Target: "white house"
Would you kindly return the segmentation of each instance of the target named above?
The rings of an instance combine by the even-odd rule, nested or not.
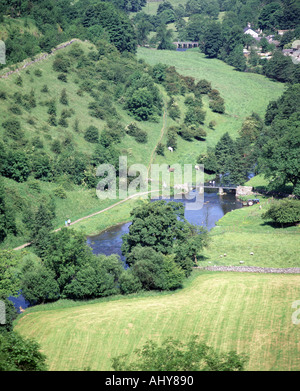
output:
[[[251,25],[249,22],[248,25],[246,28],[244,28],[243,32],[244,30],[244,34],[248,34],[252,36],[254,38],[258,38],[259,35],[260,34],[252,29],[251,30]]]

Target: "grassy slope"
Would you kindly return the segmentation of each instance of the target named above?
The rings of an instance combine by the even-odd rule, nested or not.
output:
[[[4,17],[5,19],[5,23],[0,23],[0,40],[5,40],[7,39],[9,30],[18,29],[22,35],[24,32],[28,32],[33,35],[37,36],[41,35],[41,34],[35,25],[34,21],[33,21],[29,18],[24,19],[20,18],[12,19],[14,18]]]
[[[87,93],[79,97],[76,92],[79,88],[78,79],[75,73],[71,72],[68,75],[68,83],[57,80],[57,73],[52,70],[52,64],[55,57],[50,55],[46,60],[37,63],[20,72],[23,82],[23,87],[17,86],[15,82],[18,74],[14,74],[6,79],[0,79],[0,90],[4,90],[11,96],[16,92],[29,93],[32,88],[34,89],[37,106],[28,112],[22,108],[22,114],[17,116],[25,133],[25,138],[30,140],[37,136],[42,140],[44,146],[42,150],[52,156],[51,145],[54,140],[61,140],[67,136],[71,137],[76,151],[92,155],[95,146],[83,140],[84,130],[90,125],[94,125],[101,131],[105,126],[105,122],[90,116],[88,112],[88,103],[93,100]],[[67,199],[56,198],[56,213],[55,228],[61,227],[68,215],[72,221],[103,209],[117,201],[113,200],[102,201],[97,198],[95,190],[86,190],[79,186],[73,186],[72,190],[66,187]],[[159,139],[163,125],[163,116],[156,122],[147,122],[139,123],[140,127],[148,133],[148,144],[139,144],[131,137],[126,135],[120,145],[121,153],[128,157],[128,164],[137,163],[149,165],[152,153]],[[12,200],[18,209],[26,200],[32,203],[36,202],[43,196],[50,196],[57,187],[55,183],[40,182],[41,192],[39,193],[29,188],[28,183],[19,184],[5,177],[5,184],[7,192],[11,194]],[[72,117],[67,119],[69,125],[67,129],[60,126],[54,127],[49,126],[48,121],[47,107],[42,103],[52,98],[57,98],[57,118],[59,119],[61,111],[67,107],[59,103],[60,93],[64,87],[67,91],[69,106],[73,108],[75,112]],[[13,116],[9,110],[11,104],[10,97],[6,100],[0,100],[0,124]],[[117,104],[116,108],[121,118],[121,123],[125,126],[134,120]],[[1,246],[10,248],[21,244],[25,241],[21,238],[10,238]],[[118,208],[120,212],[119,222],[128,220],[130,211],[128,207]],[[94,233],[97,226],[86,222],[84,226],[87,234]],[[80,43],[81,48],[87,53],[93,46],[88,43]],[[73,127],[76,117],[79,121],[79,132],[74,131]],[[48,85],[49,93],[42,93],[41,90],[44,84]],[[34,72],[37,68],[43,72],[41,77],[36,76]],[[0,137],[5,141],[4,130],[0,125]],[[106,226],[112,225],[109,216],[106,220]],[[72,45],[60,51],[66,54]],[[29,125],[28,119],[34,119],[35,125]],[[19,218],[20,228],[22,224]]]
[[[47,356],[50,370],[61,370],[65,371],[89,369],[94,370],[111,370],[111,357],[126,353],[131,353],[142,346],[146,340],[151,339],[160,342],[165,338],[171,336],[185,342],[193,334],[197,334],[206,343],[222,351],[233,349],[251,356],[246,370],[300,370],[299,351],[299,326],[292,324],[291,318],[293,311],[291,304],[299,298],[300,275],[272,275],[229,273],[212,273],[195,271],[184,289],[171,294],[132,297],[77,306],[71,303],[69,308],[59,308],[58,304],[36,307],[33,312],[26,311],[17,323],[15,330],[27,337],[34,337],[41,345],[42,350]]]
[[[205,152],[207,148],[214,146],[221,136],[223,134],[228,131],[232,137],[236,137],[244,119],[254,111],[263,117],[269,101],[276,99],[281,95],[284,89],[284,84],[273,82],[261,75],[238,72],[232,67],[216,59],[206,59],[204,55],[197,49],[190,49],[185,52],[169,51],[161,51],[143,48],[139,48],[137,55],[151,65],[162,63],[175,66],[177,71],[186,76],[192,76],[197,81],[201,79],[206,79],[211,82],[213,87],[219,90],[221,95],[225,99],[226,115],[221,115],[207,110],[207,114],[204,127],[207,132],[206,144],[200,141],[191,143],[179,139],[178,149],[171,157],[167,154],[168,159],[172,159],[172,162],[177,162],[186,161],[187,158],[195,161],[199,154]],[[211,120],[215,120],[217,124],[214,131],[209,129],[208,125]],[[207,109],[208,105],[208,101],[204,97],[204,108]],[[158,163],[164,160],[159,158]]]
[[[264,213],[273,200],[260,197],[261,205],[261,209],[259,209],[259,205],[255,205],[237,210],[235,210],[227,214],[218,222],[216,227],[211,232],[211,243],[204,253],[204,261],[199,263],[202,266],[217,265],[239,265],[242,260],[245,266],[274,267],[300,267],[299,246],[300,226],[296,227],[283,228],[275,228],[260,217]],[[249,254],[253,251],[253,255]]]

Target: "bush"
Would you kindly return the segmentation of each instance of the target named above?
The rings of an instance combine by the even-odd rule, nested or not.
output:
[[[137,142],[142,143],[146,143],[148,138],[147,132],[146,132],[138,127],[135,123],[130,123],[125,129],[126,133],[131,136],[134,137]]]
[[[216,112],[222,114],[226,111],[225,110],[224,99],[220,97],[217,98],[210,101],[209,106],[213,112]]]
[[[1,124],[5,130],[6,135],[17,141],[18,140],[22,139],[24,135],[22,129],[21,130],[21,125],[19,121],[15,119],[10,119]]]
[[[63,187],[61,186],[57,187],[54,191],[54,194],[55,196],[60,198],[63,199],[67,198],[67,195]]]
[[[41,92],[46,93],[50,92],[49,91],[48,86],[45,84],[44,84],[41,90]]]
[[[35,76],[40,77],[42,76],[42,71],[40,69],[36,69],[34,72]]]
[[[194,92],[196,96],[200,94],[206,94],[210,93],[212,89],[211,84],[210,82],[204,79],[202,79],[196,84]]]
[[[123,294],[130,294],[135,293],[141,290],[142,290],[142,284],[137,276],[134,275],[130,269],[128,269],[122,273],[119,279],[119,283],[121,292]]]
[[[53,62],[53,70],[57,72],[63,73],[67,73],[68,72],[71,65],[71,64],[70,60],[66,57],[58,54]]]
[[[156,153],[159,155],[164,156],[164,145],[162,143],[158,143],[156,150]]]
[[[99,132],[97,128],[94,126],[92,125],[88,127],[85,132],[84,137],[85,140],[91,143],[98,143],[99,139]]]
[[[64,73],[62,73],[58,75],[57,78],[59,80],[63,82],[67,83],[67,75]]]
[[[21,115],[22,113],[22,111],[18,105],[14,104],[13,105],[9,107],[9,109],[13,114],[17,115]]]
[[[273,203],[271,206],[262,216],[263,219],[271,219],[274,223],[282,226],[287,225],[292,225],[300,222],[300,200],[285,199]]]

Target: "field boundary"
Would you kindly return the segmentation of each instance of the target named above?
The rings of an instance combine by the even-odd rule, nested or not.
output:
[[[217,265],[213,266],[201,267],[202,266],[195,267],[195,269],[199,269],[211,271],[230,272],[240,272],[247,273],[245,272],[256,273],[268,273],[289,274],[300,274],[300,267],[288,268],[270,268],[266,267],[246,266],[218,266]]]

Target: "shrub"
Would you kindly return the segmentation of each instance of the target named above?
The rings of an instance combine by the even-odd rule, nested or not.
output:
[[[70,60],[66,57],[58,54],[53,62],[53,70],[56,70],[54,71],[62,73],[66,73],[68,72],[71,65],[71,64]]]
[[[64,88],[61,93],[60,99],[60,103],[64,105],[68,105],[68,100],[67,96],[66,89]]]
[[[13,114],[20,115],[22,114],[22,111],[18,105],[14,104],[13,105],[9,107],[9,109]]]
[[[216,98],[218,99],[214,99],[210,101],[209,106],[213,112],[216,112],[222,114],[225,112],[225,108],[224,99],[220,97]]]
[[[207,94],[211,92],[212,89],[211,84],[210,82],[204,79],[201,79],[196,85],[194,91],[195,95],[203,94]]]
[[[18,77],[16,79],[15,84],[19,86],[23,86],[23,80],[21,76],[19,74]]]
[[[212,120],[213,121],[210,121],[208,126],[209,126],[210,129],[214,129],[216,125],[216,121]]]
[[[57,77],[57,79],[63,82],[67,83],[67,75],[64,73],[60,73]]]
[[[49,91],[48,86],[45,84],[44,84],[41,90],[41,92],[46,93],[50,92]]]
[[[159,155],[164,156],[164,145],[162,143],[158,143],[156,150],[156,153]]]
[[[91,143],[98,143],[99,139],[99,132],[97,128],[94,126],[92,125],[88,127],[85,132],[84,137],[85,140]]]
[[[5,100],[7,99],[7,96],[5,91],[0,91],[0,99]]]
[[[125,130],[127,133],[129,135],[135,138],[136,141],[140,143],[146,143],[148,138],[147,132],[146,132],[138,127],[135,123],[130,123],[125,129]]]
[[[9,137],[10,137],[15,140],[18,140],[23,138],[24,134],[21,128],[21,125],[19,121],[15,119],[10,119],[1,124],[5,130],[6,135]]]
[[[54,191],[54,194],[55,196],[60,198],[63,199],[67,198],[67,195],[63,187],[61,186],[57,187]]]
[[[206,113],[201,107],[197,106],[194,107],[190,106],[189,107],[186,113],[184,121],[185,124],[203,124],[205,119]]]
[[[295,224],[300,222],[300,200],[285,199],[273,203],[271,206],[262,216],[263,219],[270,219],[276,224],[281,224],[282,228],[285,225],[290,225]]]
[[[35,76],[40,77],[42,76],[42,71],[40,69],[36,69],[34,72]]]

